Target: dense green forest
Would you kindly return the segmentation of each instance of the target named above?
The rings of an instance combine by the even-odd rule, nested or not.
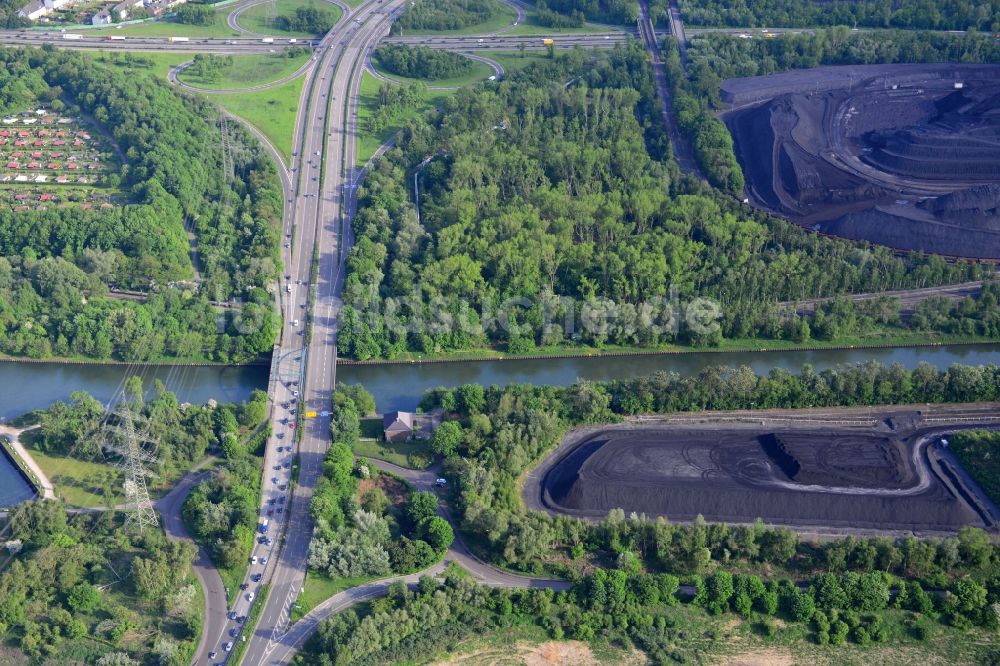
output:
[[[672,342],[698,345],[717,344],[721,337],[787,337],[786,314],[776,312],[775,303],[820,296],[921,286],[972,279],[989,269],[918,255],[900,257],[885,249],[820,237],[739,205],[736,201],[682,177],[670,158],[649,66],[642,48],[634,45],[600,53],[572,52],[512,73],[499,83],[464,89],[448,100],[443,112],[410,121],[394,149],[375,165],[359,191],[359,212],[353,221],[358,241],[350,252],[339,338],[340,353],[362,359],[491,347],[522,354],[535,347],[573,344],[651,346]],[[705,327],[677,326],[694,310],[698,296],[718,303],[721,320]],[[414,170],[419,166],[419,215],[413,203]]]
[[[545,0],[546,9],[571,18],[581,15],[588,20],[609,24],[630,25],[634,26],[638,18],[638,3],[625,0]]]
[[[330,429],[333,443],[324,460],[322,476],[316,486],[310,507],[316,525],[309,551],[309,567],[330,577],[384,576],[394,572],[405,573],[428,566],[441,557],[454,540],[451,524],[437,515],[438,500],[432,493],[420,492],[409,493],[404,503],[393,507],[378,481],[379,471],[360,460],[356,463],[351,449],[360,436],[360,418],[375,412],[374,398],[361,387],[339,385],[332,398]],[[367,487],[363,493],[359,493],[359,480],[364,480]]]
[[[505,7],[497,0],[418,0],[406,8],[405,12],[392,24],[391,34],[402,34],[409,30],[438,31],[457,30],[485,23],[505,13]]]
[[[586,16],[582,11],[575,9],[566,14],[549,8],[544,0],[540,0],[536,3],[534,18],[539,25],[555,28],[563,28],[580,27],[586,22]]]
[[[976,482],[990,497],[995,503],[1000,503],[1000,432],[988,431],[963,431],[955,433],[949,437],[949,447],[959,459],[963,467]]]
[[[554,573],[578,583],[571,596],[558,598],[580,608],[551,614],[523,611],[555,638],[626,637],[657,658],[681,637],[656,621],[638,619],[664,603],[674,607],[679,596],[710,616],[731,612],[760,624],[764,636],[774,636],[773,616],[802,626],[795,634],[821,645],[849,642],[862,646],[896,637],[920,642],[945,631],[995,631],[999,621],[994,605],[1000,601],[1000,550],[981,529],[965,527],[954,537],[920,539],[883,537],[806,541],[787,528],[704,523],[678,524],[614,510],[600,524],[525,510],[519,496],[519,478],[560,442],[567,427],[612,422],[624,415],[698,410],[987,401],[1000,398],[1000,366],[953,366],[944,371],[925,364],[913,369],[869,363],[817,372],[807,366],[799,375],[776,369],[760,377],[748,368],[709,368],[689,378],[666,372],[651,377],[603,383],[583,382],[564,388],[526,385],[484,388],[478,385],[428,391],[420,407],[445,409],[457,431],[457,445],[448,450],[444,465],[451,506],[468,543],[476,544],[480,555],[496,564],[537,574]],[[356,638],[370,635],[377,618],[360,620],[348,614],[322,628],[312,645],[313,654],[326,653],[336,663],[382,664],[415,657],[432,649],[419,630],[381,633],[381,643]],[[439,641],[467,635],[439,605],[436,614],[417,624]],[[484,627],[497,628],[491,619],[467,610],[458,617],[482,617]],[[635,608],[608,607],[610,593]],[[994,439],[991,433],[967,435],[974,442]],[[979,459],[989,459],[989,451],[980,448]],[[494,602],[478,608],[500,610]],[[679,582],[689,587],[678,595]],[[386,606],[372,608],[376,617]]]
[[[458,77],[469,72],[472,68],[472,60],[453,52],[422,46],[411,46],[404,44],[388,44],[377,48],[373,55],[379,65],[391,73],[404,77],[426,79],[445,79]]]
[[[446,477],[451,480],[451,501],[461,528],[483,542],[483,550],[498,563],[539,572],[545,567],[566,576],[585,563],[584,553],[619,551],[620,537],[606,527],[596,527],[574,518],[524,511],[517,479],[559,443],[568,427],[616,421],[625,415],[703,410],[788,408],[987,401],[1000,399],[1000,366],[954,366],[942,371],[924,363],[913,370],[871,363],[816,371],[807,365],[798,375],[777,368],[759,377],[749,367],[731,368],[712,367],[685,378],[675,373],[662,373],[649,377],[603,383],[581,382],[566,388],[527,385],[485,388],[475,385],[429,391],[420,405],[425,409],[440,407],[459,418],[461,442],[445,461]],[[665,566],[674,573],[698,569],[717,561],[744,559],[743,551],[727,544],[727,532],[745,534],[747,527],[662,525],[639,520],[634,529],[662,530],[662,545],[648,540],[639,552],[647,566]],[[790,566],[811,570],[826,549],[842,548],[844,542],[832,542],[819,548],[796,541],[792,532],[782,529],[753,537],[761,543],[782,544],[783,556],[766,557],[773,567]],[[922,564],[919,576],[942,585],[948,571]],[[886,570],[897,575],[905,575],[904,560],[892,559],[898,563]],[[695,534],[699,529],[715,535],[706,542]]]
[[[202,594],[189,566],[196,553],[192,545],[168,540],[158,528],[140,534],[122,528],[124,516],[114,510],[69,514],[62,502],[37,501],[20,505],[10,516],[11,537],[24,541],[25,550],[0,565],[0,636],[31,657],[68,659],[89,664],[167,664],[179,666],[190,663],[202,624]],[[156,443],[156,462],[149,463],[152,493],[162,492],[211,451],[225,450],[230,417],[238,428],[263,420],[267,397],[261,392],[241,406],[220,405],[215,411],[204,406],[184,405],[159,380],[146,390],[135,375],[124,384],[122,397],[133,406],[140,426]],[[50,455],[103,464],[107,463],[98,432],[106,414],[102,403],[80,390],[65,402],[19,417],[19,424],[37,423],[39,427],[31,432],[32,445]],[[105,507],[115,507],[121,482],[118,470],[108,465],[102,493]],[[239,484],[260,481],[259,466]],[[256,521],[256,506],[252,506],[251,519]],[[199,486],[192,496],[204,494]],[[225,466],[218,476],[229,473]]]
[[[565,593],[546,589],[510,590],[479,585],[457,567],[449,568],[442,582],[426,575],[413,590],[401,583],[393,584],[386,596],[359,610],[350,609],[324,621],[294,664],[373,666],[400,663],[422,663],[459,652],[462,641],[499,634],[501,644],[518,635],[542,636],[557,640],[570,639],[642,649],[651,663],[724,663],[727,645],[738,641],[748,648],[746,637],[732,631],[734,615],[753,625],[756,646],[789,645],[790,639],[807,637],[817,646],[834,646],[821,652],[835,663],[858,652],[836,649],[847,641],[860,648],[890,643],[896,650],[911,645],[927,657],[943,643],[977,643],[961,653],[963,658],[988,663],[998,655],[988,640],[997,628],[997,614],[991,606],[1000,591],[997,579],[977,571],[997,566],[997,554],[982,534],[969,534],[958,544],[961,566],[978,572],[977,579],[955,581],[944,594],[929,594],[918,582],[901,580],[881,572],[820,573],[798,584],[786,578],[769,580],[754,573],[736,573],[720,568],[705,575],[678,576],[644,572],[626,549],[613,568],[593,570]],[[727,632],[712,618],[729,615]],[[795,654],[802,656],[802,645],[791,644]],[[867,655],[875,661],[888,655]]]
[[[59,661],[113,666],[144,663],[177,666],[190,663],[202,626],[201,591],[190,567],[196,549],[190,544],[169,541],[160,530],[147,530],[142,534],[122,529],[123,516],[113,511],[67,516],[66,505],[48,499],[23,503],[10,515],[10,538],[21,539],[25,548],[5,562],[0,581],[0,637],[32,659],[32,664]],[[14,663],[24,663],[8,652]]]
[[[1000,61],[1000,43],[989,35],[978,33],[959,35],[894,30],[876,33],[853,32],[843,26],[798,34],[780,34],[771,39],[744,39],[719,33],[706,33],[690,40],[688,46],[689,72],[694,95],[711,101],[713,108],[718,106],[718,87],[723,79],[769,74],[792,69],[831,65],[876,64],[936,62],[988,63]]]
[[[679,0],[683,21],[695,25],[746,27],[808,27],[841,25],[852,27],[951,30],[977,29],[981,31],[1000,32],[1000,0],[978,0],[974,2],[959,0],[864,0],[857,1],[775,0],[734,0]]]
[[[0,213],[0,353],[38,357],[65,355],[138,360],[172,357],[226,361],[248,359],[270,350],[276,329],[271,297],[266,290],[281,267],[278,248],[282,202],[275,166],[247,132],[230,125],[233,172],[224,174],[217,110],[204,101],[180,95],[151,77],[110,69],[72,52],[28,49],[2,49],[0,59],[10,76],[0,79],[3,112],[27,109],[48,99],[66,100],[68,114],[87,114],[112,136],[125,160],[121,173],[111,177],[132,201],[109,210],[57,209],[14,214],[9,208]],[[146,304],[106,298],[108,287],[151,291]],[[233,298],[250,302],[241,312],[222,314],[208,304]],[[197,276],[191,257],[190,230],[197,241]],[[189,288],[170,288],[178,281]]]
[[[183,24],[207,26],[213,24],[216,18],[216,9],[210,5],[197,3],[186,3],[179,6],[174,12],[174,19],[178,22]]]
[[[332,13],[320,9],[316,7],[309,6],[307,7],[297,7],[292,15],[278,15],[274,20],[275,27],[284,31],[309,33],[317,35],[323,34],[333,26],[334,20]]]

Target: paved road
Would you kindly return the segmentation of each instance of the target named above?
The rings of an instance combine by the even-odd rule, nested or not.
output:
[[[203,592],[205,611],[201,636],[195,654],[200,655],[204,652],[210,640],[221,633],[226,619],[227,603],[226,591],[221,578],[209,555],[202,547],[197,546],[197,558],[191,565],[200,583]],[[210,475],[212,471],[199,471],[201,467],[213,460],[208,458],[186,475],[171,491],[153,505],[162,517],[164,528],[168,537],[174,540],[182,540],[193,541],[183,522],[181,510],[184,502],[195,486]]]
[[[0,44],[11,46],[41,46],[48,44],[71,50],[123,50],[131,52],[179,52],[225,54],[235,55],[273,52],[291,45],[290,38],[274,38],[273,43],[264,43],[261,38],[194,38],[181,42],[172,42],[166,37],[127,37],[123,40],[108,41],[108,36],[81,32],[82,38],[78,40],[66,40],[61,33],[23,30],[0,30]],[[543,36],[509,36],[493,33],[455,37],[386,37],[385,42],[418,43],[433,47],[463,51],[472,50],[516,50],[522,43],[527,50],[544,50]],[[592,47],[610,47],[634,37],[631,33],[616,31],[592,33],[579,33],[553,36],[555,48]],[[295,45],[316,47],[328,38],[329,34],[322,40],[309,40],[297,39]],[[377,13],[390,5],[369,7],[374,0],[369,0],[367,13]],[[350,21],[346,15],[333,30],[341,32]],[[361,9],[354,9],[353,17],[361,16]]]
[[[543,43],[544,35],[528,36],[514,36],[486,34],[465,36],[397,36],[387,37],[384,41],[390,43],[418,44],[433,48],[459,51],[482,50],[494,50],[515,51],[523,44],[526,50],[544,50],[548,47]],[[616,31],[603,33],[584,33],[557,35],[552,36],[554,48],[574,48],[578,46],[585,48],[609,48],[635,38],[633,33]]]
[[[329,408],[335,376],[336,348],[336,319],[340,305],[339,294],[343,280],[343,257],[351,241],[349,227],[340,225],[354,207],[354,185],[359,172],[354,168],[353,113],[348,114],[348,94],[357,90],[368,50],[388,31],[390,18],[385,13],[403,4],[404,0],[382,3],[370,2],[354,10],[350,20],[341,23],[323,39],[315,68],[307,82],[296,135],[301,137],[297,159],[297,192],[294,202],[295,243],[292,273],[305,274],[308,282],[313,250],[317,247],[315,293],[312,299],[312,336],[307,347],[286,329],[277,363],[285,350],[301,359],[295,369],[301,375],[302,408],[321,415],[305,421],[298,454],[300,465],[298,481],[284,517],[275,513],[269,534],[282,535],[271,548],[257,547],[275,557],[260,574],[272,587],[258,624],[247,637],[246,664],[263,663],[288,630],[288,611],[302,587],[312,526],[309,505],[329,442],[329,421],[321,414]],[[265,475],[265,510],[271,510],[270,500],[282,497],[280,486],[288,480],[284,469]],[[306,290],[294,284],[286,306],[286,321],[303,316]],[[276,419],[276,433],[286,434],[285,443],[291,440],[292,432]],[[241,599],[237,612],[246,615],[250,605]],[[272,484],[269,475],[275,473],[278,483]]]
[[[273,665],[290,663],[295,654],[314,632],[322,621],[335,614],[362,602],[385,595],[392,584],[402,581],[410,585],[416,584],[423,575],[440,575],[449,563],[456,563],[468,571],[477,582],[493,587],[569,589],[573,586],[568,581],[529,577],[502,571],[483,562],[469,552],[458,536],[456,531],[456,540],[441,562],[416,573],[390,577],[352,588],[327,599],[297,621],[275,643],[265,660],[259,663]],[[438,475],[436,470],[413,470],[375,459],[368,460],[378,468],[403,478],[417,490],[436,492],[435,479]],[[443,504],[439,504],[439,513],[447,518],[454,525]]]

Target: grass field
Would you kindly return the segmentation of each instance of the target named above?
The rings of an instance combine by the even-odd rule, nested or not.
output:
[[[358,441],[354,448],[355,455],[389,462],[406,468],[417,469],[425,467],[415,467],[414,462],[419,462],[421,458],[430,461],[432,456],[428,443],[423,441],[395,443],[363,439]],[[417,460],[413,460],[410,456],[416,456]]]
[[[112,34],[125,36],[146,37],[159,37],[182,36],[194,38],[217,38],[240,37],[241,33],[234,30],[227,25],[226,16],[233,11],[232,5],[217,10],[213,22],[209,25],[202,26],[179,23],[171,19],[164,19],[123,26],[112,26],[88,30],[83,34],[88,35],[97,35]]]
[[[534,63],[548,61],[549,57],[546,53],[542,53],[535,51],[526,51],[523,55],[518,52],[505,51],[489,52],[481,52],[480,55],[495,61],[501,65],[506,72],[516,71]]]
[[[104,479],[111,478],[109,484],[114,492],[116,504],[124,501],[117,471],[108,464],[84,461],[65,456],[44,453],[29,442],[23,442],[33,458],[55,487],[56,494],[64,499],[70,507],[104,507],[104,499],[102,489]]]
[[[298,31],[288,31],[279,29],[271,25],[267,19],[269,11],[267,4],[260,4],[246,9],[238,16],[237,23],[243,28],[257,33],[277,36],[313,38],[318,35]],[[298,7],[315,7],[331,15],[331,27],[342,19],[343,12],[338,6],[322,0],[274,0],[272,16],[292,16]]]
[[[247,88],[272,82],[292,74],[302,66],[312,56],[307,52],[293,58],[282,53],[233,56],[231,65],[220,67],[220,77],[209,80],[190,74],[188,69],[178,75],[178,79],[187,84],[199,87],[213,89],[232,89]]]
[[[347,589],[358,586],[375,579],[375,577],[331,578],[323,574],[308,570],[303,586],[303,590],[297,599],[291,615],[293,622],[303,616],[318,605],[330,597]]]
[[[148,52],[134,53],[119,51],[79,51],[83,54],[107,66],[126,71],[147,72],[166,81],[169,70],[178,65],[191,60],[192,54],[188,53],[166,52],[152,53]]]
[[[516,20],[517,14],[515,10],[505,5],[503,5],[503,12],[499,14],[492,20],[459,29],[451,30],[414,30],[408,29],[403,32],[404,36],[411,36],[445,34],[449,35],[482,34],[490,33],[510,25]]]
[[[359,93],[358,124],[358,132],[356,152],[356,164],[360,166],[366,163],[380,146],[390,139],[402,126],[406,121],[429,109],[436,107],[450,93],[441,91],[428,91],[423,104],[419,107],[407,109],[395,115],[389,126],[377,133],[370,132],[365,129],[367,119],[373,115],[379,86],[384,83],[367,72],[363,72]]]
[[[284,157],[287,164],[291,158],[295,121],[303,80],[299,78],[276,87],[256,92],[210,96],[213,101],[258,128]]]
[[[563,28],[554,28],[545,26],[538,24],[535,14],[530,11],[525,22],[513,28],[504,34],[511,36],[527,36],[536,35],[543,36],[555,34],[572,34],[602,32],[621,30],[621,26],[615,26],[585,22],[581,27]]]
[[[410,83],[421,82],[433,87],[448,88],[457,88],[474,84],[487,79],[494,73],[492,68],[487,64],[473,60],[469,60],[472,66],[467,74],[457,77],[446,79],[412,78],[399,76],[392,73],[383,67],[378,57],[373,57],[372,62],[379,74],[401,83]]]

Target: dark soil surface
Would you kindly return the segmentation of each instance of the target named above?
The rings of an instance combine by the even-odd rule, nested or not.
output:
[[[541,507],[552,512],[598,518],[615,508],[682,521],[702,515],[709,521],[748,523],[759,517],[771,524],[922,531],[953,531],[964,525],[990,525],[990,518],[972,504],[970,492],[940,463],[935,435],[910,429],[914,423],[898,420],[866,428],[833,426],[769,428],[754,424],[613,426],[586,433],[579,442],[558,453],[539,470],[540,483],[532,487],[540,496]]]
[[[734,138],[736,153],[747,179],[747,196],[753,204],[820,232],[877,243],[904,250],[919,250],[947,255],[978,258],[1000,258],[1000,65],[925,64],[824,67],[724,82],[721,97],[733,106],[723,117]]]

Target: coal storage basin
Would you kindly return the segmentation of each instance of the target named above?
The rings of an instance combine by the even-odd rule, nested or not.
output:
[[[549,462],[541,470],[540,502],[547,511],[599,519],[615,508],[678,521],[693,520],[698,514],[710,521],[748,523],[760,518],[773,525],[953,532],[963,525],[984,525],[980,515],[932,470],[923,449],[915,452],[913,442],[882,433],[824,429],[815,431],[734,429],[730,430],[625,426],[592,433]]]

